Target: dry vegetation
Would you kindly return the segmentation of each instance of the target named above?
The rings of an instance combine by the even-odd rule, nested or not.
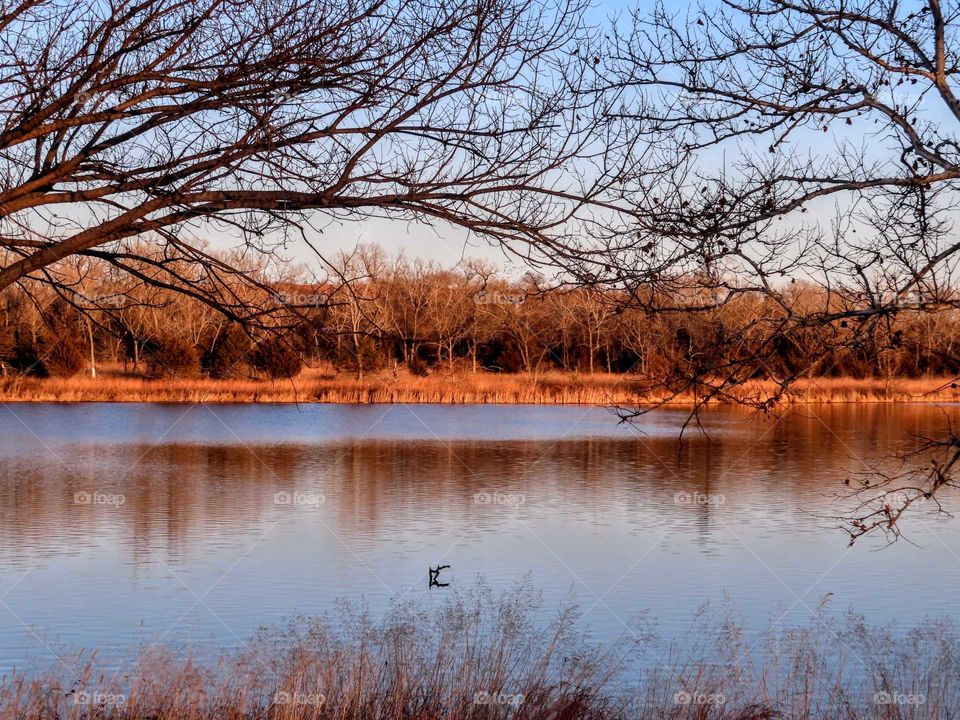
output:
[[[330,283],[308,283],[294,271],[282,281],[266,275],[261,280],[285,309],[267,329],[233,322],[196,299],[116,275],[96,261],[83,260],[59,270],[72,279],[69,293],[39,286],[0,294],[0,399],[15,401],[313,402],[357,402],[613,404],[744,402],[763,408],[764,401],[811,402],[950,401],[958,397],[951,380],[960,372],[955,347],[960,340],[960,317],[952,309],[917,321],[892,317],[881,334],[863,338],[853,326],[834,332],[808,328],[787,342],[774,342],[764,318],[772,309],[763,298],[744,296],[711,311],[650,312],[631,306],[623,292],[612,288],[541,287],[542,277],[508,278],[491,266],[471,261],[455,272],[401,255],[389,257],[375,245],[339,257]],[[789,292],[790,312],[856,309],[863,299],[842,289],[829,292],[798,282]],[[741,367],[744,376],[732,383],[729,373]],[[699,294],[683,300],[697,305]]]
[[[124,371],[121,365],[101,367],[96,378],[81,374],[66,378],[37,378],[13,375],[0,379],[0,402],[144,402],[223,403],[246,402],[277,403],[431,403],[454,404],[581,404],[622,405],[672,403],[682,405],[692,404],[696,398],[689,393],[672,397],[640,376],[553,371],[509,374],[483,372],[438,370],[426,376],[415,375],[403,369],[370,373],[362,379],[338,371],[330,364],[305,369],[294,378],[277,380],[217,379],[206,377],[156,379]],[[784,399],[791,403],[955,402],[960,399],[960,390],[950,378],[838,379],[821,378],[798,381]],[[774,382],[755,380],[735,388],[734,397],[754,402],[772,396],[778,388]]]
[[[545,628],[532,619],[538,606],[537,596],[522,586],[497,599],[481,586],[427,613],[409,604],[397,604],[381,622],[372,621],[368,612],[344,605],[334,623],[319,618],[296,618],[285,627],[261,631],[245,648],[214,666],[180,660],[167,651],[150,650],[118,675],[99,674],[89,662],[75,673],[67,665],[44,676],[5,678],[0,688],[0,716],[28,720],[97,718],[101,720],[255,720],[380,719],[513,720],[755,720],[781,718],[872,720],[956,718],[960,704],[956,637],[950,625],[934,623],[898,640],[849,616],[839,623],[822,613],[807,626],[791,630],[773,627],[758,635],[747,633],[732,620],[709,612],[694,617],[692,640],[664,645],[647,629],[602,652],[578,634],[578,611],[570,608]]]

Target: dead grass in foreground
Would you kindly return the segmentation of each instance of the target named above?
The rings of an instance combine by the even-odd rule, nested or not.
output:
[[[309,368],[292,380],[216,380],[207,378],[151,379],[123,371],[120,367],[99,368],[97,379],[83,374],[68,378],[41,379],[15,376],[0,378],[0,402],[86,402],[259,403],[377,403],[630,405],[659,403],[666,400],[678,404],[692,404],[692,395],[670,398],[661,390],[651,389],[649,381],[638,376],[550,372],[513,374],[461,371],[438,371],[424,377],[387,371],[371,374],[360,380],[327,367]],[[948,377],[917,379],[816,379],[800,381],[791,389],[784,401],[795,403],[951,402],[960,400],[960,391]],[[776,389],[772,382],[753,381],[734,389],[727,401],[766,398]]]
[[[61,670],[46,675],[5,677],[0,685],[0,717],[21,720],[733,720],[869,720],[945,720],[960,716],[960,646],[950,624],[932,623],[898,638],[868,628],[855,616],[838,623],[822,612],[805,627],[789,629],[777,626],[752,639],[728,617],[699,615],[690,625],[684,645],[664,649],[647,629],[601,652],[577,634],[579,615],[574,609],[561,613],[553,624],[545,628],[532,622],[538,595],[522,587],[496,599],[481,586],[427,613],[408,604],[395,605],[383,621],[372,622],[367,612],[347,607],[333,625],[320,619],[298,618],[284,628],[263,631],[243,649],[213,668],[182,659],[168,651],[148,653],[118,676],[99,675],[90,662],[75,674]]]

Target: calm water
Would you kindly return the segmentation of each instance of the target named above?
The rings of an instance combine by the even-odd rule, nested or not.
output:
[[[638,433],[598,408],[399,406],[183,406],[179,405],[0,405],[0,668],[39,668],[83,648],[96,651],[107,668],[154,643],[201,654],[239,645],[261,625],[282,622],[296,613],[329,613],[338,597],[364,601],[377,612],[398,595],[428,605],[442,601],[449,589],[428,589],[427,567],[449,563],[440,579],[465,589],[480,576],[496,588],[528,579],[543,592],[545,613],[574,599],[587,613],[581,622],[599,642],[612,641],[653,620],[661,637],[681,636],[703,602],[727,602],[750,626],[803,624],[829,592],[831,612],[856,609],[874,623],[906,628],[936,614],[956,618],[960,573],[960,522],[919,515],[906,526],[910,540],[878,552],[879,542],[850,547],[829,520],[842,477],[945,425],[945,410],[920,406],[806,408],[776,422],[722,410],[708,415],[709,437],[690,435],[679,448],[675,438],[684,414],[674,410],[643,419]],[[711,501],[686,502],[695,493]]]

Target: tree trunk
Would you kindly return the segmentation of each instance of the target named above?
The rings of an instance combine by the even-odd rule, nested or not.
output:
[[[357,380],[363,380],[363,360],[361,347],[356,334],[354,334],[354,342],[355,356],[357,368]]]
[[[88,318],[87,325],[90,347],[91,375],[92,378],[96,378],[96,364],[94,340],[92,325]]]

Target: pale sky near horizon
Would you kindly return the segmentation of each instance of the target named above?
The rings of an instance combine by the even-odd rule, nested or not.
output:
[[[409,256],[432,260],[447,268],[454,268],[465,259],[474,258],[487,260],[508,271],[511,265],[518,265],[512,258],[508,258],[499,244],[463,230],[440,224],[434,227],[424,223],[384,219],[332,221],[316,238],[315,247],[332,255],[340,251],[348,252],[360,244],[378,244],[391,256],[403,251]],[[311,250],[302,243],[296,241],[291,248],[291,255],[309,264],[314,256]]]

